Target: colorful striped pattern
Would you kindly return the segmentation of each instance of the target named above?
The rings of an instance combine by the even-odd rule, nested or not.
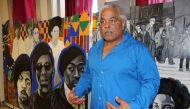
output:
[[[52,39],[51,38],[48,33],[48,22],[49,24],[48,20],[43,20],[45,21],[39,21],[38,24],[39,29],[40,39],[43,41],[48,42]]]
[[[22,39],[25,40],[27,38],[27,34],[26,25],[24,24],[23,23],[20,29],[20,34]]]
[[[94,34],[95,31],[98,27],[98,19],[99,21],[98,17],[98,13],[93,13],[93,17],[92,20],[93,18],[92,25],[92,31]]]
[[[64,19],[63,22],[62,26],[63,26],[61,30],[60,40],[62,41],[66,40],[65,44],[65,48],[66,47],[73,43],[76,44],[77,44],[83,48],[87,53],[89,49],[89,35],[81,35],[73,37],[71,35],[69,38],[65,38],[69,35],[69,31],[68,31],[70,27],[71,20],[69,19],[72,19],[68,17]],[[43,41],[47,42],[51,41],[51,38],[48,33],[48,25],[49,21],[47,20],[42,20],[44,21],[39,21],[38,24],[40,36],[41,41]],[[21,37],[25,40],[27,36],[26,27],[23,23],[22,26],[20,30],[21,30]],[[96,18],[94,18],[94,22],[98,22],[97,21]],[[96,28],[97,23],[95,23],[95,27],[94,25],[93,28]],[[88,25],[90,25],[89,23]]]
[[[70,37],[70,42],[75,43],[73,44],[77,44],[82,47],[85,51],[87,53],[89,49],[89,36],[78,36],[76,37]]]

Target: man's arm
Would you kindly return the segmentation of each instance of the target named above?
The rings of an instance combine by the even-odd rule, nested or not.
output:
[[[74,104],[81,104],[85,101],[85,97],[83,96],[87,95],[91,87],[91,76],[90,71],[88,65],[88,64],[87,62],[84,73],[81,75],[79,82],[78,82],[76,87],[72,89],[72,90],[69,94],[69,101]]]
[[[91,78],[92,78],[89,68],[89,64],[87,60],[87,64],[86,64],[84,73],[82,74],[78,83],[77,84],[76,89],[75,87],[75,92],[76,96],[81,97],[87,95],[88,93],[91,88]]]
[[[137,72],[139,72],[140,78],[141,81],[139,81],[142,85],[140,90],[139,92],[134,99],[130,102],[129,101],[130,109],[148,109],[150,104],[151,104],[153,100],[157,93],[160,83],[160,79],[157,67],[154,61],[154,60],[151,55],[149,50],[146,47],[142,46],[144,47],[139,47],[136,54],[137,60]]]

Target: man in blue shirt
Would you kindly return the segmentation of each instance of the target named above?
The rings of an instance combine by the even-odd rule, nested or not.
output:
[[[115,5],[110,5],[103,8],[100,14],[100,31],[103,38],[94,46],[90,49],[87,63],[85,72],[81,77],[75,89],[72,90],[70,94],[70,101],[75,104],[80,104],[85,100],[83,96],[87,94],[90,90],[92,94],[91,99],[91,109],[148,109],[153,100],[157,93],[160,83],[160,79],[156,64],[155,63],[148,48],[143,44],[135,39],[127,33],[124,33],[125,27],[125,16],[121,13],[123,13],[119,6]]]

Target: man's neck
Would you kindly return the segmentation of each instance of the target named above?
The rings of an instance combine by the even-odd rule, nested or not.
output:
[[[41,98],[45,99],[50,95],[50,91],[46,92],[48,93],[40,92],[40,90],[38,90],[38,94]]]
[[[122,36],[120,36],[117,40],[113,41],[107,41],[105,40],[104,48],[105,47],[109,47],[114,48],[116,46],[123,40],[124,36],[123,34]]]
[[[103,58],[115,47],[123,40],[124,36],[123,34],[121,37],[118,37],[120,38],[114,41],[105,41],[103,49],[103,53],[102,56]]]

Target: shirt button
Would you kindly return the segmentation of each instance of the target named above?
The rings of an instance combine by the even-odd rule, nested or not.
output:
[[[103,98],[100,97],[97,99],[101,100]]]
[[[101,84],[98,86],[102,87],[102,84]]]
[[[102,74],[105,72],[101,71],[101,75]]]

